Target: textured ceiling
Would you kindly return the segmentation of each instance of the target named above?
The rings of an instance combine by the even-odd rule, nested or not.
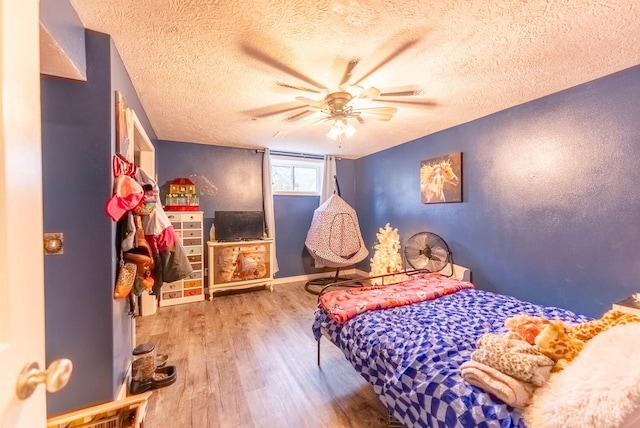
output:
[[[640,2],[636,0],[328,0],[305,1],[301,0],[71,0],[86,28],[111,34],[159,139],[228,146],[272,149],[304,153],[335,154],[351,158],[360,157],[598,78],[640,63]],[[420,89],[419,96],[384,99],[418,101],[422,104],[393,103],[399,110],[389,122],[363,116],[365,124],[353,121],[358,133],[340,144],[326,137],[329,123],[311,124],[308,119],[292,122],[284,120],[305,108],[278,112],[303,105],[296,96],[322,100],[326,91],[336,92],[350,60],[359,60],[347,82],[388,91]],[[285,87],[328,88],[317,93]],[[392,105],[371,100],[369,106]]]

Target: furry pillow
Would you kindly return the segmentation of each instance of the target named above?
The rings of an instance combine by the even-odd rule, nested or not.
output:
[[[529,428],[605,428],[638,427],[639,422],[636,418],[640,409],[640,331],[640,322],[624,325],[619,325],[599,334],[585,344],[583,351],[561,372],[555,374],[540,388],[535,392],[531,405],[523,412],[524,420]]]

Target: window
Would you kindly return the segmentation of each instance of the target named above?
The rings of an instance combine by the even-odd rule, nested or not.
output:
[[[323,159],[314,159],[271,155],[271,173],[273,194],[280,194],[313,195],[319,195],[321,191],[322,176],[323,170]]]

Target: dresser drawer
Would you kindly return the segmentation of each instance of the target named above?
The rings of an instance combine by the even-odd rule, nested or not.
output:
[[[202,254],[202,247],[200,246],[185,246],[184,249],[187,256],[195,255],[199,255]]]
[[[201,229],[202,227],[202,223],[200,222],[183,222],[182,225],[182,229],[186,230],[191,229]]]
[[[164,292],[165,291],[178,291],[182,289],[182,283],[178,281],[179,282],[165,283],[164,283],[162,288]]]
[[[182,223],[178,221],[179,222],[172,221],[171,224],[173,226],[174,230],[178,231],[182,229]]]
[[[201,239],[199,238],[187,238],[183,236],[183,240],[182,242],[183,246],[199,246],[201,243]]]
[[[184,282],[184,287],[185,289],[190,288],[198,288],[202,287],[202,280],[198,279],[193,279],[195,280],[188,280]]]
[[[202,264],[201,262],[197,262],[195,263],[191,263],[191,266],[194,271],[197,270],[202,270]]]
[[[187,229],[183,230],[183,237],[185,238],[189,238],[198,237],[198,238],[202,236],[202,230],[200,229]]]
[[[193,289],[186,289],[184,293],[185,297],[190,296],[201,295],[202,293],[202,289],[200,288],[195,288]]]
[[[180,291],[176,292],[166,292],[162,293],[162,299],[165,300],[173,299],[182,297],[182,292]]]
[[[197,279],[202,278],[202,271],[194,271],[186,277],[185,280],[190,279]]]
[[[196,262],[201,262],[202,260],[202,255],[189,255],[188,258],[189,262],[193,263]]]
[[[166,214],[168,219],[172,222],[175,222],[173,221],[180,223],[181,221],[181,213],[171,213],[167,212]]]
[[[196,222],[201,223],[203,220],[203,214],[201,213],[183,213],[182,212],[181,217],[182,222]]]

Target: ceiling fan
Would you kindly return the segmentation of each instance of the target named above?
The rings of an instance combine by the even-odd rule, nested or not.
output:
[[[397,107],[388,106],[364,107],[356,105],[359,100],[367,100],[377,97],[381,91],[375,88],[369,88],[365,91],[361,86],[351,85],[344,90],[329,93],[323,99],[318,101],[304,97],[295,97],[304,110],[286,118],[286,122],[295,122],[309,117],[314,120],[314,123],[331,122],[331,127],[326,135],[333,140],[339,140],[343,137],[350,138],[357,131],[349,119],[354,119],[362,124],[366,123],[363,116],[367,116],[376,120],[389,121],[397,111]]]
[[[412,87],[390,88],[383,90],[373,87],[363,88],[359,83],[387,63],[418,42],[416,39],[405,43],[356,80],[352,81],[352,74],[360,59],[351,59],[347,63],[338,86],[338,90],[333,92],[323,85],[252,46],[244,45],[242,50],[250,56],[309,85],[307,86],[276,82],[279,87],[310,93],[313,98],[321,94],[323,98],[315,99],[302,96],[295,97],[295,102],[260,110],[256,116],[264,117],[286,113],[293,113],[283,120],[288,123],[313,124],[330,122],[331,124],[327,137],[340,141],[344,135],[347,139],[357,131],[351,122],[351,118],[362,124],[366,123],[364,118],[381,121],[390,121],[398,110],[397,107],[387,104],[430,106],[435,105],[432,101],[424,99],[406,99],[424,94],[420,88]]]

